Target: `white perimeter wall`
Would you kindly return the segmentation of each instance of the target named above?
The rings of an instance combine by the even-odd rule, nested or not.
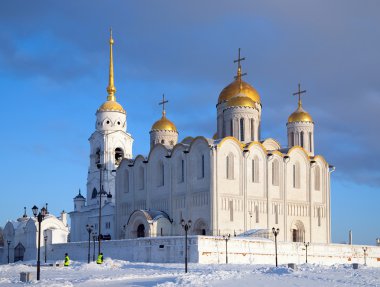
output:
[[[102,251],[105,258],[110,257],[114,259],[119,259],[137,262],[146,262],[179,263],[184,262],[184,237],[168,237],[146,238],[106,241],[102,242]],[[228,259],[229,263],[249,264],[275,264],[275,251],[274,242],[268,241],[255,241],[254,239],[232,238],[228,241]],[[315,244],[308,247],[308,263],[313,263],[325,265],[340,264],[348,264],[355,263],[364,264],[364,253],[361,245],[327,244]],[[224,264],[226,259],[226,243],[221,237],[201,236],[189,236],[188,243],[188,254],[189,262],[197,262],[205,264]],[[87,261],[88,247],[88,242],[76,242],[78,243],[54,244],[48,246],[48,260],[51,261],[63,260],[65,252],[69,253],[71,260],[78,261]],[[305,262],[305,250],[303,250],[303,244],[297,243],[286,243],[278,242],[278,263],[283,264],[292,263],[301,264]],[[372,246],[367,246],[367,265],[376,267],[380,267],[380,247]],[[91,240],[91,261],[93,256],[93,243]]]

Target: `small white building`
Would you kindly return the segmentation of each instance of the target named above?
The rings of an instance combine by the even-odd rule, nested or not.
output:
[[[4,245],[1,263],[8,263],[8,254],[9,256],[9,261],[12,262],[34,260],[37,258],[38,237],[38,222],[36,218],[27,216],[25,212],[23,216],[14,221],[8,221],[5,226],[3,231],[4,239]],[[45,244],[48,245],[60,243],[68,243],[69,228],[67,222],[67,213],[63,211],[62,212],[59,218],[49,213],[46,215],[41,223],[41,239],[40,243],[41,249],[40,248],[41,262],[45,255]],[[8,242],[10,242],[9,246],[9,255],[8,253]]]

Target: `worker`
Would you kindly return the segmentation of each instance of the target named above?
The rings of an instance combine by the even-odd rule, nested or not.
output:
[[[70,259],[67,252],[66,254],[65,252],[64,266],[66,267],[70,265]]]
[[[100,253],[98,256],[97,260],[97,264],[102,264],[103,262],[103,253]]]

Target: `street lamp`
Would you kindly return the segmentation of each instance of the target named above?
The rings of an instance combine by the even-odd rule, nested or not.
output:
[[[90,263],[90,245],[91,233],[93,230],[94,226],[92,225],[87,224],[86,227],[86,229],[88,233],[88,263]]]
[[[95,244],[97,236],[97,234],[95,231],[93,234],[93,261],[95,261]]]
[[[275,237],[275,257],[276,267],[278,267],[277,249],[277,237],[280,231],[278,227],[277,230],[274,226],[272,229],[272,231]]]
[[[47,241],[48,237],[46,234],[44,237],[44,250],[45,248],[44,257],[44,261],[46,264],[47,260]]]
[[[308,247],[310,244],[310,242],[305,243],[304,241],[304,243],[306,254],[306,263],[308,263],[307,257],[308,255]]]
[[[248,211],[250,218],[250,231],[252,229],[251,225],[252,217],[253,214],[251,209],[250,211]]]
[[[188,231],[191,227],[192,222],[193,221],[189,220],[186,222],[183,218],[181,221],[181,225],[185,231],[185,272],[186,274],[188,269],[187,267],[188,263],[187,252],[187,235]]]
[[[41,232],[41,224],[46,214],[46,209],[45,207],[41,208],[41,210],[39,213],[38,208],[35,204],[32,208],[32,211],[34,215],[37,219],[38,223],[38,243],[37,262],[37,280],[40,280],[40,250]]]
[[[366,254],[367,248],[368,247],[362,247],[364,254],[364,266],[368,265],[366,263],[367,252]]]
[[[226,243],[225,247],[226,245],[226,264],[228,264],[228,240],[229,240],[231,235],[229,234],[225,235],[223,235],[223,239],[224,239]]]
[[[10,262],[10,255],[9,251],[10,249],[10,245],[11,241],[9,240],[7,240],[8,250],[8,256],[7,257],[8,261],[8,265]]]

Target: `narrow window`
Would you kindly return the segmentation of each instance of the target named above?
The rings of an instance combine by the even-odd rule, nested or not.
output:
[[[231,199],[229,202],[230,217],[230,221],[233,221],[233,202]]]
[[[97,197],[97,193],[98,193],[96,188],[93,188],[92,195],[92,199],[93,199]]]
[[[278,186],[279,184],[279,164],[277,159],[273,161],[272,166],[272,185],[274,186]]]
[[[275,224],[278,224],[278,205],[275,205]]]
[[[299,162],[296,162],[293,166],[293,188],[300,188],[300,166]]]
[[[124,192],[127,193],[129,192],[129,172],[127,171],[125,171],[124,182]]]
[[[226,178],[229,179],[233,179],[234,177],[234,158],[232,154],[229,154],[226,158]]]
[[[256,182],[255,171],[255,159],[253,159],[252,162],[252,182]]]
[[[99,164],[100,162],[100,148],[98,148],[96,149],[95,160],[95,164]]]
[[[244,141],[245,140],[244,135],[244,120],[242,117],[240,120],[240,141]]]
[[[201,178],[204,178],[205,174],[205,159],[204,155],[202,155],[201,160]]]
[[[300,134],[300,143],[301,147],[304,147],[304,134],[303,130]]]
[[[256,223],[259,223],[259,209],[257,205],[255,207],[255,217]]]
[[[309,132],[309,146],[310,152],[313,152],[312,143],[312,134],[313,133]]]
[[[321,209],[319,206],[317,210],[318,222],[318,226],[321,226]]]
[[[144,188],[144,169],[143,167],[139,167],[139,172],[138,181],[136,182],[140,183],[138,185],[139,190],[143,190]]]
[[[289,136],[289,143],[291,147],[294,146],[294,134],[292,131]]]
[[[163,162],[159,162],[158,166],[157,175],[157,186],[164,186],[164,176],[165,178],[164,170],[164,166]]]
[[[230,136],[233,136],[233,121],[231,118],[230,123]]]
[[[293,188],[296,188],[296,167],[294,163],[293,168]]]
[[[184,182],[185,170],[184,160],[181,160],[181,181]]]
[[[252,161],[252,182],[257,183],[259,182],[259,161],[258,157],[255,156],[253,160]]]
[[[315,168],[315,190],[318,190],[319,192],[320,188],[320,168],[321,167],[317,166]]]
[[[120,148],[116,148],[115,151],[115,164],[118,165],[119,165],[124,157],[124,153],[122,149]]]
[[[254,119],[252,119],[250,120],[251,128],[251,141],[254,141]]]

